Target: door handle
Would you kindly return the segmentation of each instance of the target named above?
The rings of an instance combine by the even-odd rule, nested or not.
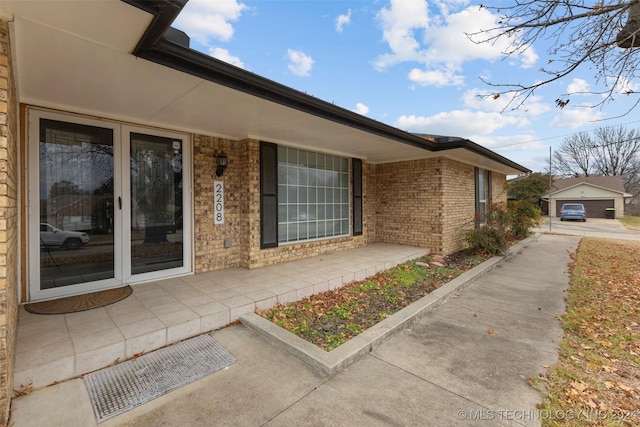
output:
[[[120,197],[118,197],[118,202],[119,208],[121,211],[122,207],[122,198]]]

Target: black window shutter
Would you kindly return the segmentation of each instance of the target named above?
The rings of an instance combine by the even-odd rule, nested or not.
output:
[[[475,211],[476,215],[480,215],[480,197],[481,199],[479,184],[480,176],[479,176],[481,172],[479,168],[475,167],[474,170],[474,183],[475,189],[474,187],[475,197]]]
[[[362,175],[362,159],[352,159],[352,177],[353,183],[352,187],[353,197],[352,204],[353,202],[353,235],[363,235],[362,194],[363,193],[362,184],[363,180]]]
[[[278,215],[277,192],[278,185],[277,178],[277,145],[272,143],[262,142],[260,144],[260,204],[261,248],[270,248],[278,246]]]
[[[487,171],[487,202],[489,206],[493,203],[492,198],[492,173],[491,171]]]

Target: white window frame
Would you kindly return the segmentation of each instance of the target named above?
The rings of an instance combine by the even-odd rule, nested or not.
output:
[[[278,150],[278,244],[282,245],[343,237],[350,235],[351,223],[350,161],[345,157],[279,145]],[[323,171],[336,174],[331,177],[325,176],[325,181],[321,186],[317,175]],[[298,176],[294,183],[288,182],[288,172],[297,172]],[[290,164],[289,156],[296,153],[295,165]],[[318,168],[318,161],[321,156],[324,166]],[[327,209],[331,208],[331,217],[327,218]],[[335,208],[340,210],[339,216],[335,216]],[[300,155],[308,159],[301,163]],[[300,206],[306,206],[305,211],[301,211]],[[331,166],[326,165],[327,160],[332,162]],[[283,159],[283,153],[287,153],[287,158]],[[331,232],[326,231],[331,224]],[[338,232],[334,230],[339,223]],[[340,165],[334,166],[337,161]],[[316,228],[312,232],[311,227]]]

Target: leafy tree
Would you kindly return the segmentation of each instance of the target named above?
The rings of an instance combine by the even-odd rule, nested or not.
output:
[[[537,173],[532,173],[527,176],[515,179],[507,182],[506,187],[507,193],[510,199],[525,200],[537,205],[539,203],[541,196],[549,190],[549,174]]]
[[[484,80],[497,91],[487,96],[499,97],[503,95],[512,96],[506,108],[518,109],[536,89],[565,77],[582,67],[593,71],[596,84],[601,84],[604,89],[598,93],[602,95],[601,101],[592,106],[599,106],[614,99],[618,94],[637,95],[629,83],[636,80],[640,72],[640,16],[640,0],[621,1],[605,0],[598,2],[586,2],[582,0],[553,1],[549,0],[519,0],[510,2],[496,2],[495,6],[481,5],[500,17],[496,27],[468,34],[469,38],[478,44],[487,43],[492,44],[504,39],[508,40],[510,46],[504,53],[508,56],[521,54],[539,42],[548,41],[547,62],[540,70],[545,77],[530,83],[517,83],[499,84]],[[569,103],[571,93],[560,94],[555,104],[561,109]],[[640,97],[631,108],[639,104]]]

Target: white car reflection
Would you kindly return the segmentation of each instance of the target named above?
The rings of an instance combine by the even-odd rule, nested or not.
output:
[[[64,230],[59,229],[47,223],[40,223],[40,234],[41,246],[46,247],[62,247],[73,250],[89,243],[90,238],[88,234],[83,232]]]

